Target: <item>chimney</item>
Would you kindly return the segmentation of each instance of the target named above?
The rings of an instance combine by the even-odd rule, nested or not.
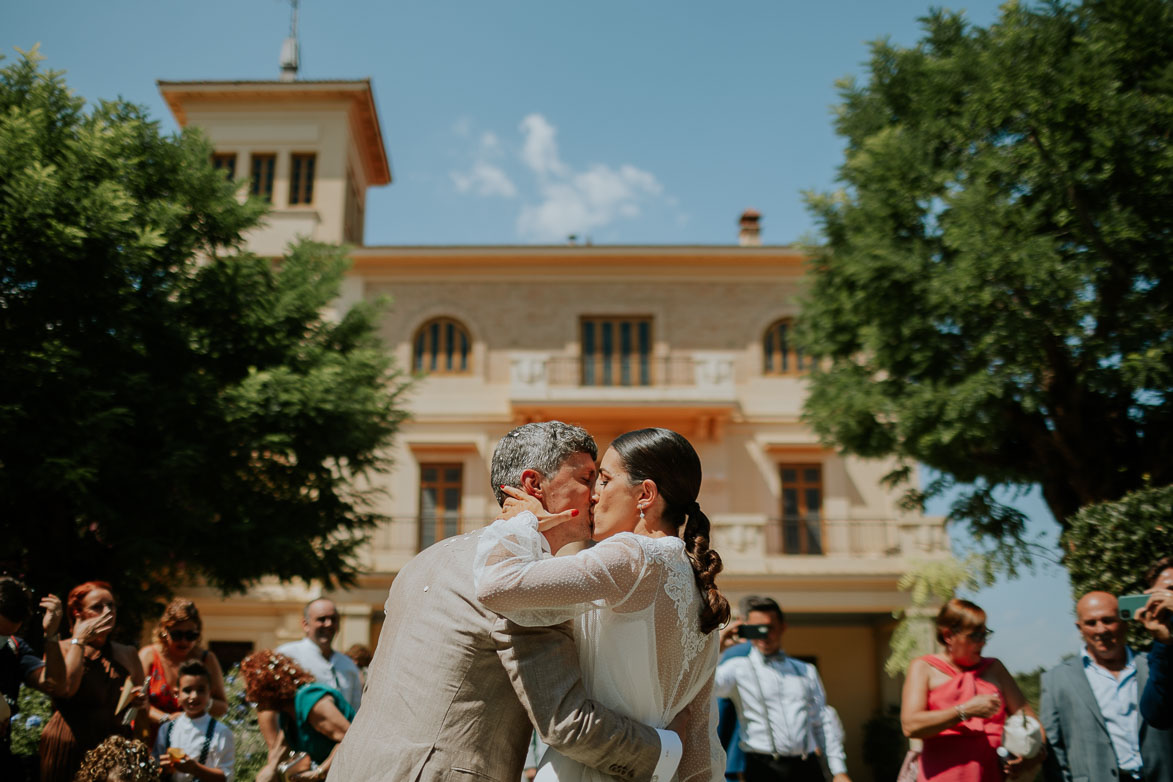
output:
[[[740,217],[739,224],[740,228],[739,233],[739,245],[744,247],[751,246],[761,246],[761,235],[760,220],[761,216],[759,212],[751,208],[745,210]]]

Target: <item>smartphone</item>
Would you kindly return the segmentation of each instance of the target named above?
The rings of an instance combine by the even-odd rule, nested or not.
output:
[[[1151,595],[1143,594],[1137,594],[1135,595],[1126,595],[1118,597],[1118,614],[1122,619],[1129,620],[1135,618],[1136,614],[1148,603]]]
[[[769,624],[742,624],[737,629],[736,636],[749,640],[762,639],[766,638],[769,630]]]

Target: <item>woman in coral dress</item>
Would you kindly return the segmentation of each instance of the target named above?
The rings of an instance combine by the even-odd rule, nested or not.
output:
[[[981,652],[991,632],[985,627],[986,613],[971,601],[952,599],[944,605],[937,617],[937,639],[946,647],[945,655],[926,655],[913,661],[908,670],[902,696],[901,721],[906,737],[924,739],[920,757],[918,782],[1000,782],[1008,776],[1020,776],[1034,769],[1042,761],[1042,754],[1030,759],[1015,758],[1008,762],[1004,772],[996,753],[1007,716],[1022,710],[1035,715],[1011,675],[998,659],[981,657]]]

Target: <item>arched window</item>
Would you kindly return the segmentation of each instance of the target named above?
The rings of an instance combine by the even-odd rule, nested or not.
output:
[[[792,318],[784,318],[772,324],[766,331],[763,337],[763,375],[785,375],[803,373],[810,365],[794,344],[794,326]]]
[[[426,372],[432,374],[468,374],[471,370],[471,342],[468,331],[462,324],[452,318],[440,317],[428,321],[422,325],[416,333],[413,344],[413,369],[417,372]]]

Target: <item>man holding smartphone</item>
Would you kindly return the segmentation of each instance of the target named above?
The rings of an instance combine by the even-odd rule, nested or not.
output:
[[[1149,587],[1145,593],[1148,598],[1146,606],[1137,616],[1155,641],[1148,655],[1149,677],[1143,689],[1139,704],[1142,718],[1151,726],[1167,730],[1173,729],[1173,648],[1173,557],[1165,557],[1153,564],[1145,575]]]
[[[748,655],[725,660],[717,666],[714,694],[734,700],[740,724],[740,745],[746,756],[744,779],[748,782],[825,782],[819,755],[825,757],[835,782],[849,782],[841,736],[832,711],[827,709],[824,687],[814,666],[786,655],[782,650],[782,637],[786,627],[782,608],[771,598],[754,598],[747,606],[745,622],[732,623],[720,633],[723,649],[742,639],[748,640],[753,648]]]

